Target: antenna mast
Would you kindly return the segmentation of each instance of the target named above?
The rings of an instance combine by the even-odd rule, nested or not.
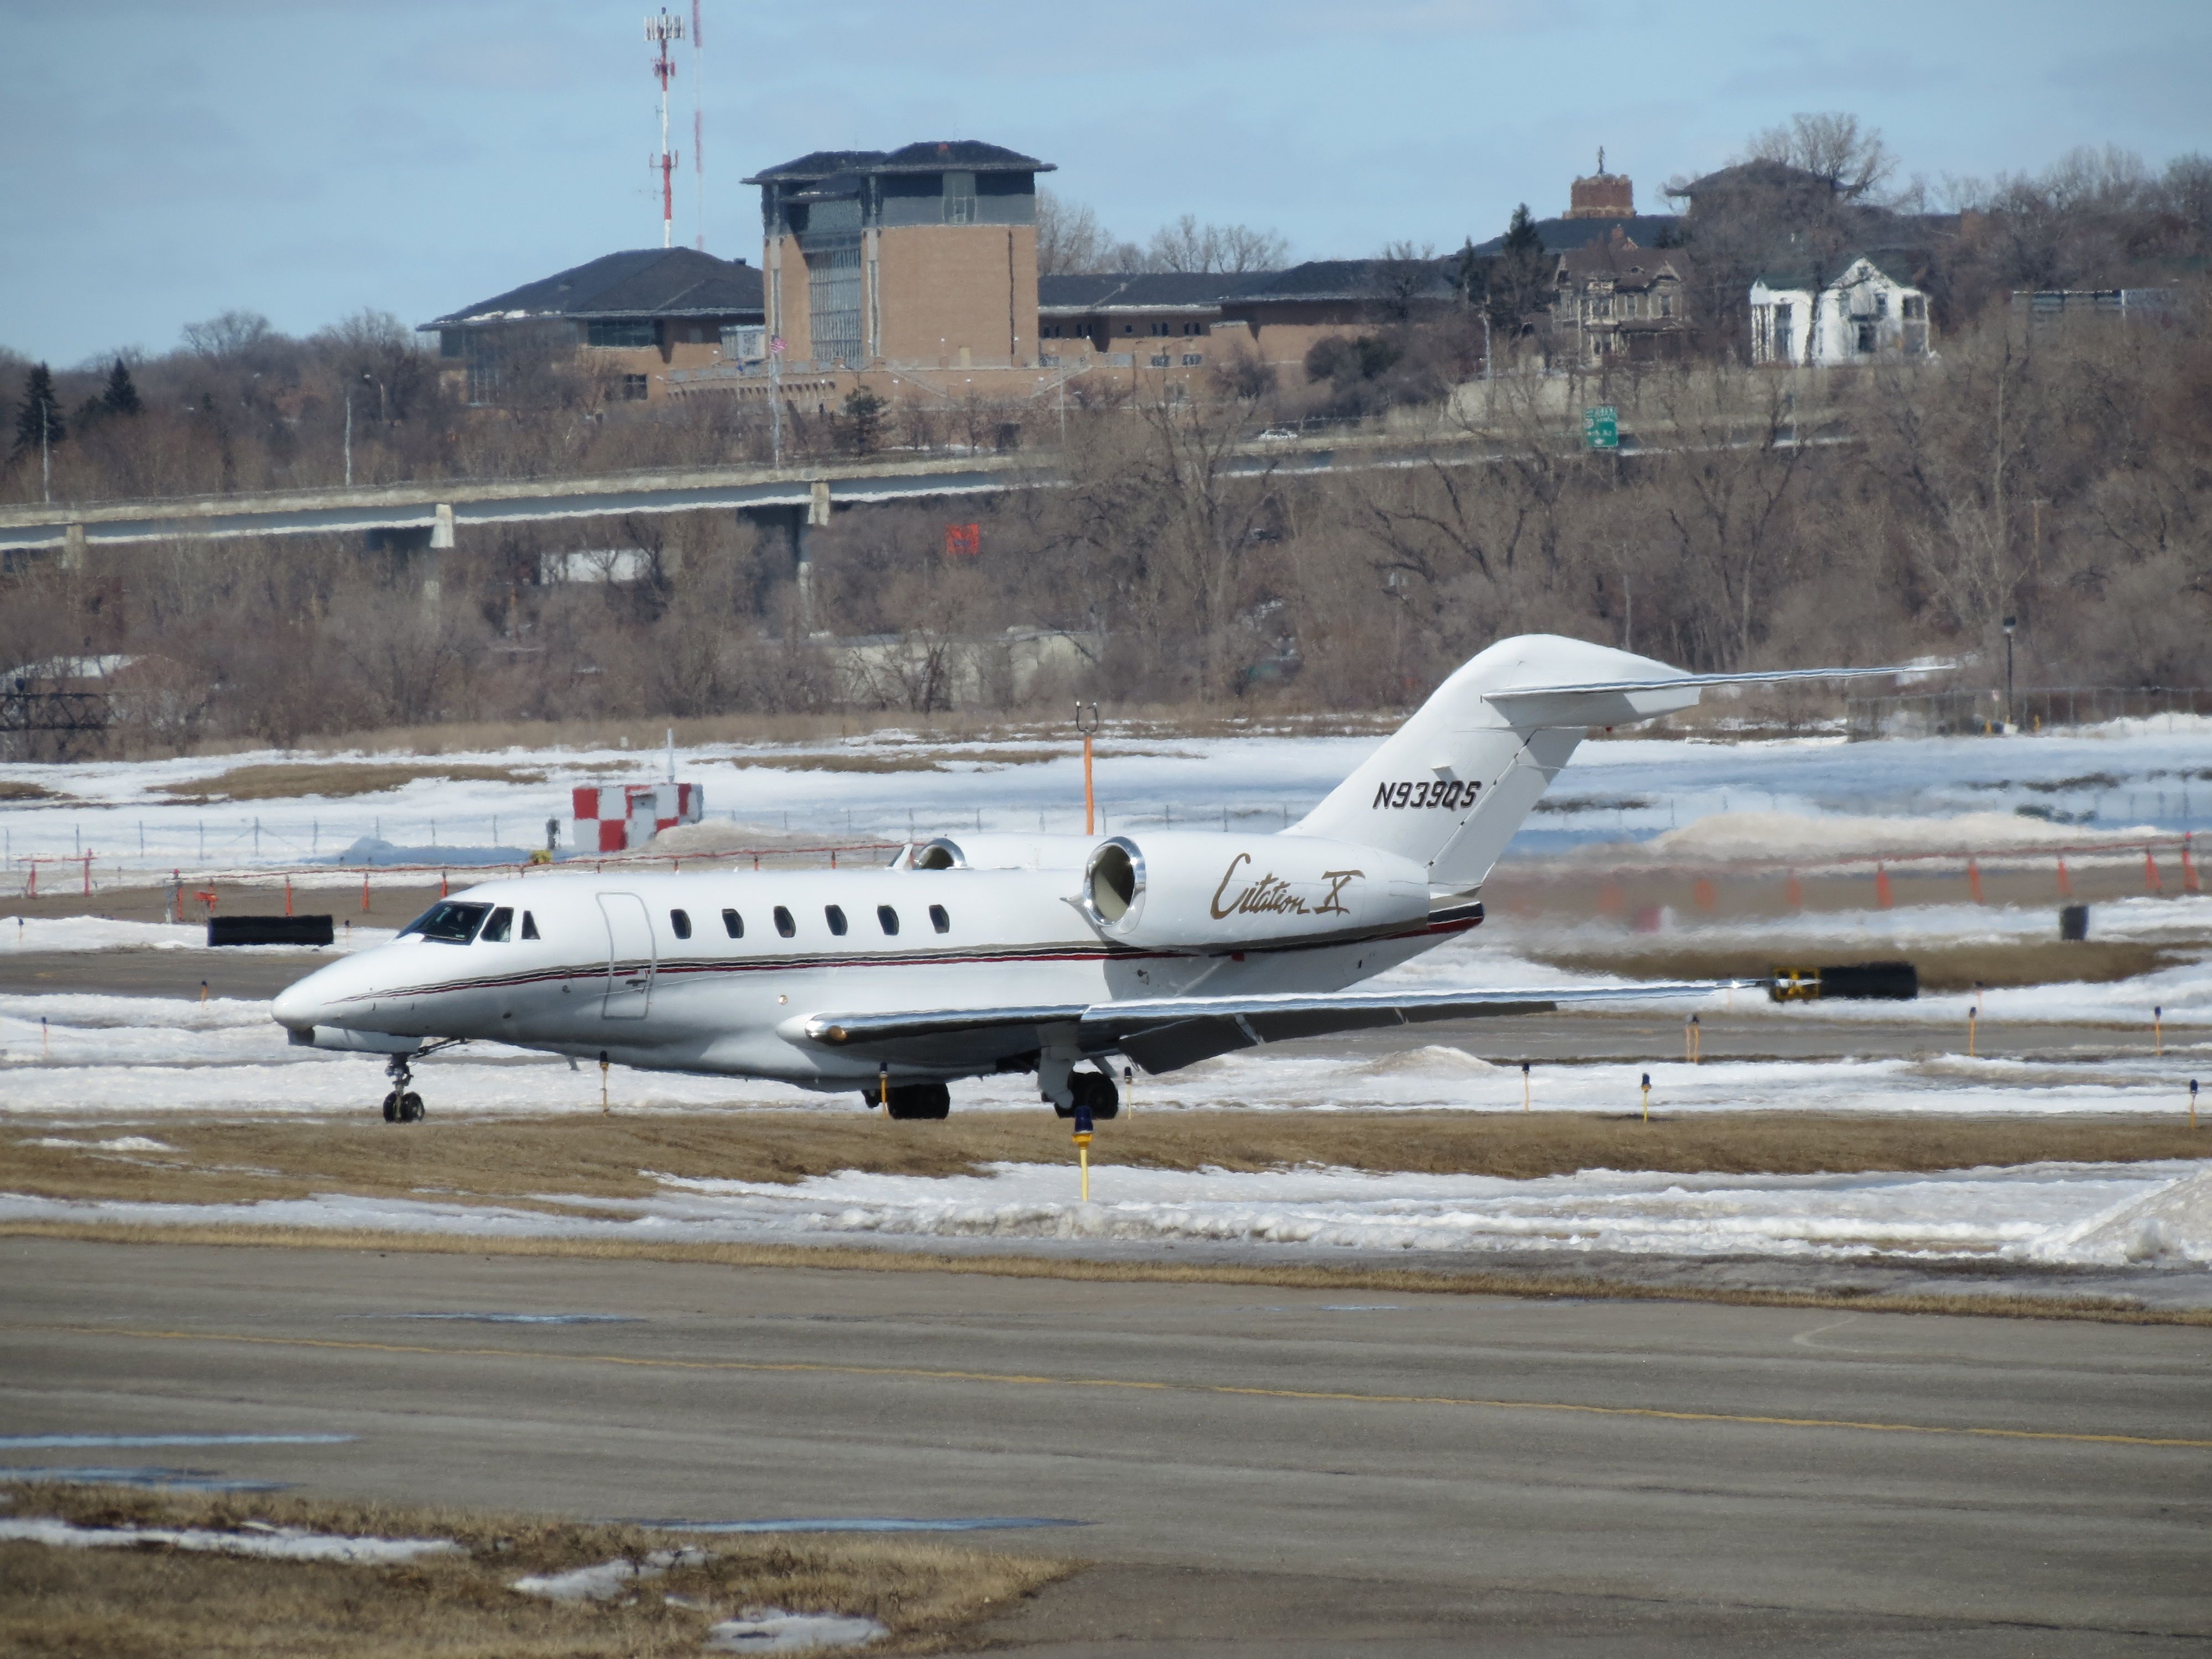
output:
[[[672,246],[672,176],[678,157],[668,149],[669,123],[668,88],[677,67],[669,54],[669,42],[684,37],[682,17],[672,15],[664,8],[658,15],[646,18],[644,25],[646,41],[658,44],[658,58],[651,65],[659,85],[660,150],[649,165],[659,173],[662,185],[664,216],[663,248]]]
[[[702,0],[691,0],[691,41],[694,66],[694,163],[696,193],[695,246],[702,252],[706,248],[703,166],[703,33],[702,21]]]

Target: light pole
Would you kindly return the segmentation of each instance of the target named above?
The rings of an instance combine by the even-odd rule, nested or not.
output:
[[[343,449],[344,485],[350,489],[353,483],[353,473],[351,453],[352,418],[351,399],[352,396],[352,385],[349,380],[345,386],[344,406]]]
[[[2007,643],[2007,678],[2005,706],[2006,725],[2008,731],[2017,730],[2014,714],[2014,638],[2017,617],[2006,615],[2002,623]]]

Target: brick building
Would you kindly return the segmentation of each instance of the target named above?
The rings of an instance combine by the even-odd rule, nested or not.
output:
[[[765,170],[744,181],[762,189],[764,301],[769,334],[783,341],[787,365],[815,370],[1007,368],[1034,365],[1038,354],[1035,176],[1052,165],[988,143],[958,141],[910,144],[894,151],[822,151]]]
[[[612,395],[634,401],[666,396],[672,371],[701,368],[757,354],[763,307],[762,274],[742,260],[726,261],[687,248],[662,248],[612,253],[438,318],[418,331],[438,334],[441,368],[459,380],[469,403],[496,403],[520,376],[549,363],[574,364],[607,378]]]

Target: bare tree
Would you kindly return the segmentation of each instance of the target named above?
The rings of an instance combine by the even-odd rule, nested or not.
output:
[[[1895,171],[1896,159],[1876,129],[1862,127],[1856,116],[1840,112],[1794,113],[1789,123],[1766,130],[1752,140],[1748,157],[1777,162],[1809,174],[1821,182],[1838,199],[1855,202],[1875,198]]]
[[[1103,230],[1094,211],[1086,205],[1068,202],[1050,190],[1037,191],[1036,210],[1038,272],[1042,276],[1090,273],[1109,269],[1114,240]]]
[[[1148,265],[1156,270],[1238,274],[1270,269],[1280,265],[1287,257],[1288,243],[1279,233],[1240,224],[1201,223],[1192,215],[1186,213],[1153,234],[1147,250]]]

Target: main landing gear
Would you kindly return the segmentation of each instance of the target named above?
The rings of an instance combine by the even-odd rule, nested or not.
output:
[[[904,1121],[942,1121],[949,1116],[950,1097],[948,1086],[939,1082],[907,1085],[891,1085],[886,1091],[881,1087],[863,1092],[864,1103],[872,1110],[880,1104],[885,1105],[890,1119]]]
[[[1054,1103],[1055,1114],[1061,1118],[1074,1118],[1079,1109],[1086,1108],[1093,1120],[1109,1120],[1117,1117],[1120,1105],[1119,1091],[1110,1075],[1102,1072],[1073,1071],[1068,1074],[1068,1087],[1073,1099],[1065,1108]]]

